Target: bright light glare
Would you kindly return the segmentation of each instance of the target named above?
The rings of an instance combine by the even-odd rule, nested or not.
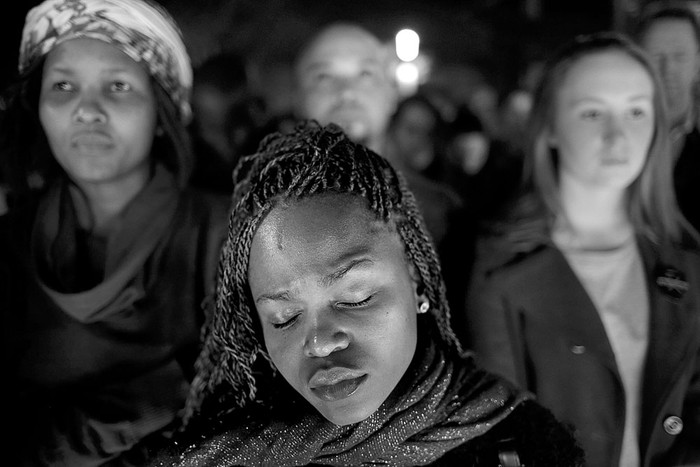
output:
[[[410,29],[403,29],[396,34],[395,43],[396,41],[396,53],[399,59],[405,62],[410,62],[414,60],[418,57],[420,40],[419,35],[414,31]]]
[[[417,85],[419,80],[419,70],[416,64],[412,63],[405,62],[397,65],[396,71],[396,75],[397,79],[401,84],[411,86]]]

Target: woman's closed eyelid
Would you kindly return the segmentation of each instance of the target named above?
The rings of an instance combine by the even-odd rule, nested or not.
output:
[[[336,307],[343,308],[359,308],[367,305],[371,303],[375,298],[375,294],[368,294],[365,299],[358,300],[354,300],[336,301]]]
[[[272,326],[277,329],[285,329],[289,327],[296,322],[300,315],[301,315],[301,311],[297,311],[295,312],[285,313],[281,315],[276,315],[279,317],[274,321],[270,321]]]

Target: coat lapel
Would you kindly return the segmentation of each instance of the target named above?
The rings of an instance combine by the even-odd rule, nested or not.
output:
[[[615,358],[602,322],[593,302],[563,255],[557,248],[546,248],[542,253],[541,260],[548,264],[538,266],[538,274],[532,276],[540,287],[536,287],[537,300],[542,302],[540,311],[546,315],[546,319],[550,319],[556,324],[556,328],[562,331],[570,346],[578,346],[596,358],[616,375],[618,374]]]
[[[654,425],[659,416],[666,415],[659,413],[667,396],[686,361],[689,345],[697,332],[697,316],[698,304],[695,298],[698,294],[690,289],[678,297],[674,290],[664,286],[663,278],[678,272],[682,275],[682,281],[687,283],[691,288],[697,286],[697,271],[688,270],[687,266],[688,262],[682,261],[681,252],[674,253],[669,249],[660,250],[644,239],[639,239],[640,252],[645,264],[649,296],[650,312],[649,342],[645,366],[642,400],[642,421],[640,439],[642,448],[648,444]]]

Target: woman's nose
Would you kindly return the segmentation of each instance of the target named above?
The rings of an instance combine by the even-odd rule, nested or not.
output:
[[[88,97],[81,99],[73,114],[74,121],[81,123],[105,123],[107,119],[106,115],[101,105],[97,99],[93,97]]]
[[[304,352],[307,357],[327,357],[333,353],[347,348],[350,341],[348,334],[338,326],[336,321],[332,316],[310,319],[304,343]]]
[[[619,119],[615,117],[608,118],[607,124],[605,128],[605,132],[604,136],[606,141],[613,143],[619,139],[624,136],[624,132],[623,127]]]

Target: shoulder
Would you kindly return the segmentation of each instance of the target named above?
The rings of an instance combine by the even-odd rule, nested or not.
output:
[[[522,267],[526,264],[536,263],[540,253],[551,250],[548,221],[544,209],[538,199],[530,195],[523,195],[516,200],[501,220],[491,223],[488,228],[481,231],[477,241],[478,252],[476,269],[481,273],[489,275],[497,271],[509,270]]]
[[[496,466],[504,464],[500,461],[499,455],[519,459],[519,465],[554,465],[562,467],[584,465],[584,453],[574,437],[572,428],[560,423],[550,411],[533,401],[525,401],[516,408],[513,413],[486,433],[457,447],[438,460],[434,465],[453,465],[457,462],[462,465]]]

